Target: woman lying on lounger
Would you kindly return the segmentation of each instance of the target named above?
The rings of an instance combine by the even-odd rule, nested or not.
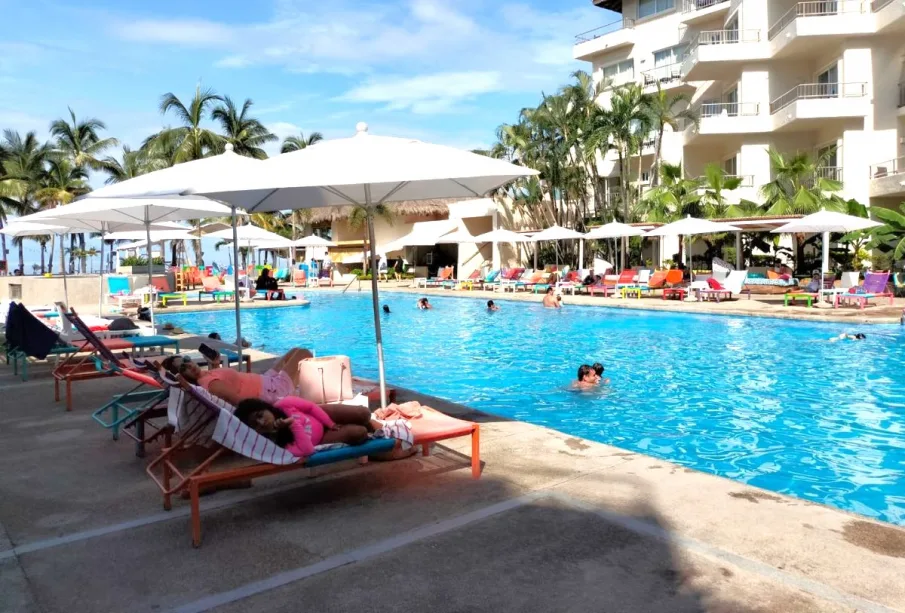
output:
[[[239,420],[265,436],[297,457],[307,457],[313,454],[317,445],[336,443],[355,445],[364,444],[368,439],[369,429],[360,423],[336,421],[330,417],[325,410],[316,404],[298,397],[289,396],[272,404],[256,399],[246,399],[239,403],[234,414]]]

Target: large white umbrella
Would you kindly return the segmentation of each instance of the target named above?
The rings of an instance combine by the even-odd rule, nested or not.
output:
[[[799,233],[822,233],[822,247],[821,286],[823,286],[823,276],[828,272],[830,233],[845,233],[868,229],[884,225],[870,219],[848,215],[843,213],[822,210],[820,211],[792,221],[774,230],[774,233],[792,234]]]
[[[336,243],[315,235],[310,235],[293,241],[293,245],[297,247],[335,247]]]
[[[263,162],[260,172],[241,172],[213,177],[185,193],[205,195],[251,211],[273,211],[343,205],[360,206],[366,208],[372,277],[372,301],[382,405],[387,404],[378,290],[377,254],[373,220],[374,206],[397,201],[463,197],[482,197],[517,178],[537,174],[537,171],[466,151],[409,139],[368,135],[366,123],[359,123],[355,137],[323,141],[298,151],[281,155]]]
[[[218,231],[207,234],[207,237],[230,241],[238,240],[239,245],[251,249],[266,249],[270,250],[291,248],[293,244],[291,240],[252,224],[244,224],[246,225],[237,226],[234,234],[232,229]],[[236,259],[235,266],[238,274],[238,259]]]
[[[513,243],[532,242],[532,236],[527,234],[522,234],[504,229],[496,229],[468,239],[464,239],[459,242],[472,242],[476,243],[493,242],[502,242]]]
[[[601,240],[645,235],[645,231],[640,228],[619,222],[614,221],[593,229],[585,235],[585,239],[596,240]]]
[[[15,219],[6,226],[0,229],[0,233],[14,237],[36,236],[52,234],[61,237],[71,230],[65,226],[45,225],[45,224],[22,221]],[[65,304],[69,307],[68,292],[68,287],[66,271],[64,266],[61,271],[63,277]],[[62,237],[60,249],[62,249]]]
[[[536,243],[542,241],[552,241],[584,239],[585,235],[577,231],[565,228],[558,225],[554,225],[535,234],[531,237],[531,241]],[[583,243],[580,243],[581,252],[579,255],[579,269],[581,268],[583,257]],[[557,250],[557,267],[558,265],[558,248]]]
[[[172,229],[166,226],[159,227],[154,224],[162,222],[230,214],[231,210],[225,206],[200,197],[192,198],[145,198],[132,199],[124,198],[110,198],[84,199],[59,207],[40,212],[21,218],[23,221],[44,222],[81,229],[93,229],[103,234],[124,230],[131,230],[144,227],[147,243],[152,242],[150,236],[152,229]],[[148,285],[152,286],[152,263],[149,257],[148,268]],[[103,274],[101,274],[99,304],[100,311],[103,297]],[[153,328],[153,308],[150,315]]]
[[[440,237],[436,241],[437,244],[448,244],[471,243],[477,243],[476,237],[472,235],[465,229],[460,229]]]
[[[742,231],[738,227],[722,222],[715,222],[705,219],[694,218],[689,215],[685,218],[664,225],[647,232],[645,236],[685,236],[690,237],[694,235],[705,234],[711,234]],[[691,240],[689,237],[687,254],[689,261],[689,269],[693,268],[691,264]]]

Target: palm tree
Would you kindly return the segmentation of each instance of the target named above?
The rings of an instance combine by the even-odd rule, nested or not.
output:
[[[805,152],[799,152],[789,155],[784,155],[771,148],[768,151],[773,181],[761,187],[760,192],[770,215],[800,214],[805,215],[817,212],[822,209],[841,210],[842,206],[830,196],[842,189],[842,183],[838,181],[821,176],[820,171],[834,152],[828,151],[815,158]]]
[[[73,110],[69,108],[71,122],[65,119],[58,119],[52,122],[50,128],[50,134],[56,138],[56,149],[77,167],[101,171],[104,167],[104,161],[98,157],[107,149],[119,143],[115,138],[100,139],[98,132],[106,129],[106,125],[98,119],[92,118],[78,121]]]
[[[689,216],[700,216],[703,208],[701,191],[702,181],[695,179],[686,178],[681,165],[675,165],[663,162],[660,166],[660,181],[659,185],[649,190],[640,201],[638,208],[639,216],[646,221],[653,222],[668,223]],[[682,259],[684,240],[679,236],[679,259]]]
[[[73,165],[68,159],[51,156],[47,162],[47,169],[40,179],[40,187],[34,194],[34,198],[39,204],[41,209],[48,209],[72,202],[75,197],[89,192],[90,188],[87,183],[87,174],[84,169]],[[61,244],[60,253],[60,260],[61,270],[64,266],[64,250]],[[74,254],[70,246],[70,271],[74,268]]]
[[[121,160],[109,156],[103,159],[103,170],[108,176],[105,181],[107,185],[121,182],[168,166],[165,160],[150,155],[146,149],[133,150],[128,146],[123,146]]]
[[[742,178],[728,175],[717,163],[710,163],[705,168],[704,175],[701,179],[701,185],[703,192],[701,199],[702,208],[707,218],[726,217],[730,206],[724,195],[724,191],[733,191],[741,186]]]
[[[691,106],[691,97],[683,92],[672,95],[662,89],[658,82],[657,92],[647,98],[646,107],[650,122],[656,132],[654,158],[650,168],[651,174],[651,186],[655,187],[659,178],[658,168],[661,160],[662,142],[665,129],[668,125],[676,133],[685,122],[691,122],[698,128],[700,120],[699,115]]]
[[[23,138],[17,131],[5,130],[0,141],[0,192],[0,226],[6,222],[8,214],[24,215],[34,211],[34,195],[44,171],[44,166],[50,152],[49,144],[38,142],[35,132],[28,132]],[[17,243],[20,270],[24,268],[24,253],[22,243]],[[6,236],[0,233],[0,249],[5,260],[6,250]]]
[[[872,208],[873,214],[886,225],[874,229],[871,233],[871,240],[867,247],[878,249],[885,252],[892,251],[892,260],[896,261],[905,258],[905,201],[899,205],[898,211],[877,206]]]
[[[304,149],[311,145],[323,140],[323,135],[319,132],[313,132],[306,138],[302,132],[297,135],[289,136],[284,139],[281,145],[281,154],[288,153]]]
[[[254,102],[250,99],[245,99],[240,111],[231,98],[227,96],[221,105],[217,106],[211,113],[211,119],[220,123],[227,142],[233,145],[233,150],[236,154],[263,160],[268,157],[265,151],[261,148],[264,144],[277,140],[277,136],[273,134],[257,119],[249,116],[249,111]]]
[[[213,106],[225,100],[210,89],[202,90],[199,86],[187,107],[174,93],[166,93],[161,98],[159,109],[163,116],[172,111],[182,125],[166,128],[146,139],[143,147],[152,152],[170,151],[172,155],[170,162],[174,164],[203,158],[222,149],[224,142],[224,137],[202,126],[202,122],[208,117]]]

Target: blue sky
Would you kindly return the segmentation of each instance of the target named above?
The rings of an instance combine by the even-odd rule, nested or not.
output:
[[[69,2],[0,0],[0,11],[9,27],[0,43],[0,128],[35,130],[43,137],[51,120],[64,115],[70,105],[78,116],[95,116],[108,123],[108,134],[133,147],[169,121],[156,111],[160,95],[170,91],[187,101],[198,83],[239,100],[253,98],[255,114],[279,137],[318,130],[328,138],[351,135],[358,121],[367,121],[373,133],[411,137],[466,148],[490,145],[497,125],[515,120],[520,108],[537,104],[541,91],[552,91],[569,80],[570,71],[589,66],[571,59],[573,35],[611,21],[612,16],[585,0],[533,0],[514,2],[411,0],[380,2],[289,0],[165,0],[153,2]]]

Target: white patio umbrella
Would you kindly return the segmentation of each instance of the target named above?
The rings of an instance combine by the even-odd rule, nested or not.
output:
[[[59,207],[40,212],[21,218],[23,221],[44,222],[67,226],[74,229],[92,229],[103,234],[124,230],[134,230],[144,226],[147,242],[151,243],[150,232],[158,229],[169,230],[173,228],[167,226],[159,227],[155,224],[162,222],[231,214],[230,208],[203,198],[195,198],[110,198],[84,199]],[[103,292],[103,274],[100,274],[99,312],[102,308]],[[149,258],[148,267],[148,285],[152,286],[152,263]],[[151,323],[153,328],[153,307],[151,313]]]
[[[715,222],[705,219],[694,218],[689,215],[685,218],[679,220],[656,228],[646,233],[646,236],[684,236],[689,237],[687,253],[689,261],[691,263],[691,236],[702,234],[712,234],[742,231],[738,227],[725,223],[719,222]],[[690,264],[688,268],[693,268]]]
[[[315,235],[310,235],[293,241],[293,245],[297,247],[335,247],[336,243]]]
[[[565,228],[558,225],[554,225],[535,234],[531,237],[531,241],[536,243],[542,241],[579,240],[584,239],[585,235],[577,231]],[[583,243],[581,243],[581,252],[579,258],[579,268],[581,268],[581,262],[583,259]],[[557,248],[557,268],[559,264],[558,251]]]
[[[387,403],[378,289],[377,252],[373,220],[374,206],[398,201],[464,197],[481,197],[519,177],[537,175],[537,171],[466,151],[409,139],[368,135],[366,123],[359,123],[355,137],[324,141],[298,151],[281,155],[263,162],[260,171],[240,171],[208,178],[184,193],[205,195],[251,211],[273,211],[330,206],[360,206],[366,208],[372,277],[372,301],[382,405]]]
[[[528,234],[522,234],[504,229],[497,229],[479,235],[467,240],[463,240],[459,242],[473,242],[477,243],[490,242],[498,242],[517,243],[532,242],[532,236]]]
[[[773,233],[791,234],[796,233],[822,233],[822,247],[821,288],[823,284],[823,278],[828,271],[829,261],[829,253],[830,233],[845,233],[868,229],[884,225],[870,219],[848,215],[843,213],[822,210],[816,213],[794,220],[774,230]]]
[[[293,244],[291,240],[252,224],[237,226],[234,233],[232,229],[210,232],[207,237],[230,241],[237,240],[240,246],[250,249],[286,249],[291,248]],[[238,259],[235,260],[235,266],[238,274]]]
[[[585,238],[591,240],[602,240],[645,235],[645,231],[640,228],[619,222],[614,221],[593,229],[585,235]],[[613,250],[618,251],[618,242]],[[621,261],[617,256],[616,261]]]
[[[0,229],[0,233],[14,237],[37,236],[51,234],[55,235],[61,238],[61,250],[62,248],[62,236],[71,230],[64,226],[46,225],[44,224],[22,221],[15,219],[6,226]],[[65,304],[69,307],[68,292],[68,287],[66,271],[64,266],[61,271],[63,279]]]
[[[465,229],[460,229],[440,237],[436,241],[437,244],[447,244],[470,243],[477,243],[476,237],[472,235]]]

